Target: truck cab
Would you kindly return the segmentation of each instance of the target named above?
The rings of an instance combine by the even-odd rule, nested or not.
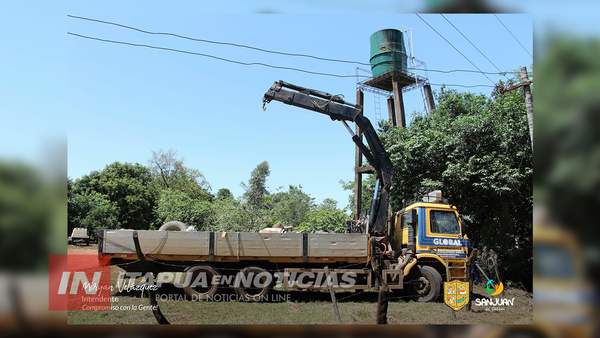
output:
[[[441,198],[431,201],[413,203],[396,213],[394,224],[393,247],[396,252],[400,252],[399,261],[406,261],[403,271],[406,291],[413,293],[419,301],[434,301],[442,290],[442,282],[452,280],[466,280],[466,264],[470,246],[470,241],[464,232],[463,226],[457,208],[451,204],[438,203]]]

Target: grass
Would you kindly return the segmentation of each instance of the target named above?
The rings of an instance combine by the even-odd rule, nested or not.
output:
[[[274,294],[289,301],[262,303],[255,303],[228,301],[218,302],[199,302],[179,300],[158,300],[161,311],[172,324],[335,324],[334,312],[328,293],[324,292],[296,291],[287,292],[275,290]],[[515,298],[515,307],[506,307],[505,311],[487,312],[484,307],[477,307],[474,302],[472,311],[468,311],[464,308],[456,313],[456,320],[452,315],[452,310],[443,303],[422,303],[406,301],[402,298],[391,300],[388,307],[388,324],[532,324],[532,298],[524,292],[517,289],[508,289],[500,296],[504,298]],[[152,312],[148,307],[150,303],[148,297],[140,298],[140,294],[117,293],[118,302],[112,305],[126,307],[122,310],[104,311],[69,311],[68,316],[68,324],[157,324]],[[374,324],[377,305],[377,292],[365,293],[337,293],[339,310],[343,324]],[[184,296],[181,290],[166,286],[159,291],[159,295],[172,295],[176,298]],[[476,286],[475,293],[482,296],[487,294],[484,287]],[[235,296],[227,291],[224,295]],[[145,310],[136,310],[144,306]],[[400,296],[394,293],[391,297]]]

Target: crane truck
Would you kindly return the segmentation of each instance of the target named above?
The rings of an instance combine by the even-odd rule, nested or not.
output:
[[[119,264],[128,272],[150,271],[155,274],[174,271],[183,274],[183,282],[178,283],[193,300],[211,300],[223,287],[231,287],[244,301],[263,301],[273,287],[288,289],[327,289],[330,285],[335,289],[377,290],[383,282],[392,290],[404,290],[406,295],[423,302],[435,301],[442,290],[442,281],[455,279],[466,280],[466,265],[470,244],[456,207],[443,202],[439,192],[431,199],[416,202],[396,212],[392,217],[388,201],[394,173],[394,168],[371,122],[362,113],[362,106],[348,103],[340,96],[298,86],[278,80],[263,96],[263,110],[273,100],[327,115],[333,120],[341,121],[352,135],[352,139],[374,170],[377,180],[369,214],[365,221],[349,233],[267,233],[196,231],[165,231],[99,230],[98,256],[109,255],[111,264]],[[368,146],[352,130],[346,122],[354,122],[362,130]],[[137,255],[135,240],[139,241]],[[138,259],[141,251],[144,259]]]

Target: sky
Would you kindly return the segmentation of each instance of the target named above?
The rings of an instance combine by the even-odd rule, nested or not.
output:
[[[415,57],[426,63],[434,92],[444,83],[449,88],[489,95],[492,87],[460,88],[451,85],[492,85],[504,76],[461,72],[446,74],[431,70],[473,70],[477,69],[414,14],[357,13],[360,2],[328,6],[321,14],[312,14],[302,6],[293,9],[295,14],[246,14],[242,12],[292,12],[280,2],[267,3],[262,7],[244,8],[246,2],[237,2],[239,6],[225,10],[198,2],[169,3],[109,2],[98,4],[71,1],[59,6],[40,5],[30,9],[28,22],[37,24],[35,29],[19,20],[9,10],[3,13],[5,26],[21,28],[21,34],[8,41],[9,45],[17,47],[12,55],[4,55],[4,76],[14,80],[0,84],[2,92],[11,99],[2,102],[4,112],[15,111],[11,118],[15,127],[4,131],[4,145],[10,144],[11,133],[23,140],[3,151],[9,157],[18,153],[44,154],[46,145],[60,142],[60,135],[66,135],[68,150],[68,176],[75,179],[116,161],[146,164],[154,151],[173,149],[184,158],[188,167],[200,170],[211,185],[213,193],[228,187],[236,197],[243,193],[240,183],[248,180],[252,170],[262,161],[269,161],[271,171],[267,184],[271,192],[289,185],[299,185],[319,203],[325,198],[334,198],[340,207],[347,206],[349,191],[344,191],[339,181],[353,179],[354,145],[342,124],[323,115],[273,101],[262,111],[262,96],[277,79],[334,94],[343,94],[348,102],[356,102],[356,65],[269,54],[230,46],[222,46],[164,36],[149,35],[113,26],[71,18],[67,14],[114,22],[150,31],[174,33],[195,38],[242,44],[272,50],[369,63],[369,35],[381,29],[411,29]],[[533,60],[492,14],[445,16],[502,71],[512,71],[521,66],[531,67]],[[484,72],[497,72],[496,68],[487,60],[439,14],[421,14],[423,18]],[[200,56],[100,42],[73,36],[66,32],[101,38],[184,50],[245,62],[257,62],[349,76],[340,78],[255,66],[243,66]],[[533,17],[529,14],[497,14],[502,21],[531,54],[533,50]],[[409,123],[413,112],[421,112],[418,91],[414,90],[404,94]],[[374,95],[365,92],[365,115],[375,123]],[[339,14],[327,14],[329,9],[340,9]],[[373,3],[385,6],[389,1]]]

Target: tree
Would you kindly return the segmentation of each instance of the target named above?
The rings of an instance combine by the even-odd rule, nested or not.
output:
[[[269,165],[267,161],[261,163],[251,172],[251,176],[247,184],[242,182],[241,185],[244,188],[245,192],[243,196],[244,201],[243,206],[247,216],[247,226],[250,231],[255,231],[264,226],[268,223],[269,213],[265,206],[265,198],[269,193],[266,187],[266,180],[270,173]]]
[[[149,161],[149,167],[153,178],[153,182],[158,192],[167,189],[180,191],[185,193],[193,199],[212,200],[212,195],[210,194],[211,186],[199,170],[188,168],[184,166],[185,161],[184,157],[178,158],[176,150],[170,149],[164,152],[161,148],[158,152],[152,150],[152,157]]]
[[[290,185],[287,191],[281,191],[272,195],[269,202],[272,213],[271,223],[280,222],[287,226],[291,226],[295,227],[299,226],[302,222],[306,221],[309,213],[314,206],[314,199],[302,191],[302,187]]]
[[[221,200],[233,198],[233,195],[229,189],[225,188],[221,188],[217,193],[216,199]]]
[[[68,199],[68,210],[69,214],[68,223],[68,233],[70,234],[74,228],[86,228],[91,239],[96,239],[98,229],[115,229],[120,227],[117,209],[113,203],[109,200],[107,196],[94,191],[91,191],[80,194],[75,194]]]
[[[266,182],[267,178],[270,174],[270,170],[269,165],[267,161],[263,161],[251,172],[251,176],[247,184],[242,182],[241,185],[244,188],[245,192],[243,196],[246,203],[254,208],[260,209],[264,207],[265,200],[264,199],[269,193],[266,187]]]
[[[160,225],[169,221],[180,221],[189,226],[194,226],[197,230],[202,231],[210,230],[214,217],[211,203],[209,201],[191,198],[190,196],[183,192],[171,189],[164,189],[156,205],[155,211]]]
[[[413,199],[415,193],[441,188],[445,197],[462,211],[468,234],[475,246],[492,248],[504,258],[505,276],[510,279],[531,284],[531,245],[533,156],[529,138],[527,118],[522,92],[516,91],[501,95],[496,90],[491,97],[442,89],[438,95],[439,105],[432,115],[424,117],[416,117],[408,128],[393,128],[388,124],[383,124],[381,137],[396,170],[390,201],[395,211],[401,209],[406,201]]]
[[[297,230],[303,230],[307,232],[314,232],[322,230],[327,230],[339,233],[344,233],[346,230],[346,221],[350,218],[341,210],[336,208],[334,209],[328,208],[331,206],[321,204],[321,205],[308,213],[305,221],[304,221],[299,225]]]
[[[242,203],[231,196],[227,198],[218,198],[212,203],[213,217],[213,221],[210,228],[216,231],[245,232],[256,230],[248,226],[249,218]]]
[[[106,197],[116,209],[118,223],[124,228],[139,229],[149,229],[154,222],[153,213],[156,198],[155,191],[152,186],[152,177],[149,169],[138,163],[134,164],[115,162],[105,167],[102,171],[93,171],[89,174],[77,179],[73,184],[72,196],[77,195],[89,195],[94,191]],[[73,222],[73,217],[85,218],[85,215],[70,214],[71,222]]]
[[[361,216],[369,214],[373,198],[376,179],[375,175],[363,175],[362,186],[361,207],[360,214]],[[342,186],[344,190],[348,190],[352,193],[349,196],[349,202],[347,208],[354,214],[354,188],[355,182],[351,180],[346,181],[342,180],[339,181]]]
[[[318,206],[326,210],[328,210],[332,211],[337,209],[337,201],[336,201],[333,199],[329,198],[325,198],[321,204]]]

